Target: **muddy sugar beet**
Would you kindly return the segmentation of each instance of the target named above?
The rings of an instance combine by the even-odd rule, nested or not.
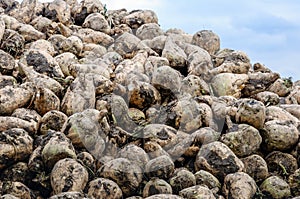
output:
[[[300,109],[300,81],[293,82],[290,78],[284,78],[261,63],[252,63],[247,54],[237,49],[220,48],[222,39],[212,30],[200,30],[191,35],[179,29],[162,30],[156,13],[150,10],[111,10],[98,0],[84,0],[79,3],[74,0],[60,0],[44,3],[33,0],[25,0],[21,3],[13,0],[0,1],[0,198],[53,199],[71,198],[100,199],[127,199],[234,198],[238,199],[263,198],[300,198],[300,143],[299,139]]]

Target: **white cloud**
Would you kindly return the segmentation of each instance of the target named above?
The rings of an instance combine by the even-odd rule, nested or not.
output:
[[[258,8],[265,13],[267,13],[277,17],[282,18],[292,23],[299,24],[300,16],[299,14],[300,6],[298,1],[289,0],[285,1],[280,1],[276,0],[274,1],[258,1],[257,4],[258,2],[257,8]]]

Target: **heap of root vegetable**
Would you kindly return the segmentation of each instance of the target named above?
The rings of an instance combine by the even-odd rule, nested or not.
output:
[[[251,64],[249,57],[244,52],[228,49],[220,49],[220,39],[217,34],[209,30],[202,30],[192,35],[177,29],[164,30],[159,26],[156,14],[149,10],[108,10],[99,0],[84,0],[79,3],[75,0],[56,0],[46,3],[41,3],[35,0],[24,0],[21,4],[13,0],[0,1],[0,196],[5,199],[58,198],[101,198],[110,199],[132,198],[162,199],[179,198],[300,198],[300,144],[299,140],[300,98],[300,82],[294,82],[289,78],[283,78],[260,63]]]

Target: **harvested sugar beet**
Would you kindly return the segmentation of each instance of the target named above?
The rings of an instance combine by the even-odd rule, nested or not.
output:
[[[227,198],[300,198],[300,120],[300,81],[293,82],[291,78],[284,78],[261,63],[252,63],[247,53],[236,49],[223,48],[221,44],[222,38],[212,30],[198,30],[194,35],[175,28],[165,30],[160,26],[158,17],[154,11],[139,9],[131,11],[124,8],[112,10],[99,0],[55,0],[51,2],[39,2],[35,0],[25,0],[21,3],[14,0],[2,0],[0,7],[0,198],[53,199],[71,198],[136,199]]]

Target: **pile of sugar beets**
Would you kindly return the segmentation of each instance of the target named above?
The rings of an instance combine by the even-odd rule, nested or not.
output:
[[[84,0],[79,3],[75,0],[56,0],[43,4],[35,0],[24,0],[21,4],[13,0],[0,0],[0,194],[2,199],[21,199],[47,198],[54,199],[73,198],[135,199],[144,198],[150,199],[243,198],[300,198],[300,144],[299,140],[300,110],[300,81],[292,82],[290,78],[283,78],[260,63],[251,64],[249,58],[244,52],[228,49],[220,49],[220,38],[211,30],[202,30],[192,35],[177,29],[162,30],[158,23],[157,15],[151,10],[109,10],[98,0]]]

